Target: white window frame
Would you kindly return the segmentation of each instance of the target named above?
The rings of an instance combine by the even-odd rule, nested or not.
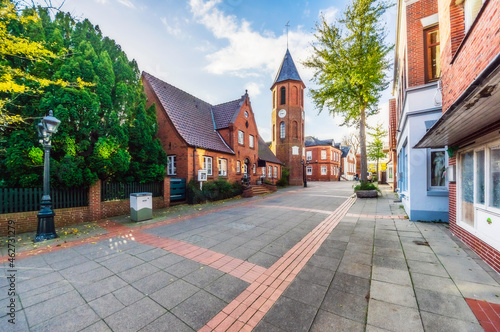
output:
[[[256,174],[256,164],[254,163],[252,167],[253,174]]]
[[[271,178],[272,178],[273,170],[272,171],[272,166],[268,166],[268,177]]]
[[[496,140],[484,143],[477,144],[457,153],[456,162],[456,210],[457,208],[456,219],[457,225],[474,235],[495,248],[495,249],[500,250],[500,240],[497,239],[496,241],[483,232],[478,230],[477,213],[479,211],[495,215],[495,216],[500,217],[500,208],[497,208],[490,206],[490,186],[491,158],[490,149],[500,147],[500,140]],[[462,163],[463,155],[472,151],[473,153],[473,173],[474,177],[473,196],[474,218],[473,227],[462,220]],[[477,156],[477,152],[483,150],[485,153],[485,198],[485,203],[483,204],[477,203],[477,187],[478,183],[477,178],[477,165],[476,160]]]
[[[286,134],[285,123],[282,121],[280,124],[280,138],[283,139],[285,138]]]
[[[219,176],[227,176],[227,159],[221,158],[219,158],[218,161],[218,172]]]
[[[306,175],[312,175],[312,166],[307,166],[306,169]]]
[[[306,160],[312,160],[312,151],[306,151]]]
[[[265,167],[261,167],[262,175],[264,177],[266,177],[266,167],[264,166]]]
[[[254,137],[253,135],[249,135],[249,146],[250,148],[254,148]]]
[[[327,166],[325,165],[321,165],[321,175],[327,175]]]
[[[325,150],[321,150],[321,160],[326,160],[327,158],[327,151]]]
[[[334,167],[335,166],[331,165],[330,170],[331,175],[334,175]]]
[[[432,175],[433,177],[432,170],[432,162],[431,157],[433,152],[443,152],[445,156],[444,164],[445,170],[446,173],[446,168],[448,165],[448,156],[446,150],[448,149],[445,147],[446,148],[436,149],[427,149],[427,190],[430,191],[448,191],[448,181],[445,175],[445,184],[442,186],[433,186],[431,185]]]
[[[244,132],[240,130],[238,132],[238,143],[242,145],[244,145]]]
[[[167,156],[168,163],[167,161],[167,175],[176,175],[176,155],[171,155]]]
[[[464,19],[465,33],[467,33],[472,26],[479,13],[484,2],[484,0],[465,0],[464,5]]]
[[[212,161],[213,161],[212,157],[207,156],[203,156],[203,169],[207,171],[207,175],[210,176],[214,175],[213,174],[213,165]]]
[[[274,178],[278,178],[278,167],[276,166],[274,166]]]
[[[237,174],[240,174],[241,172],[241,161],[238,160],[236,163],[236,170]]]

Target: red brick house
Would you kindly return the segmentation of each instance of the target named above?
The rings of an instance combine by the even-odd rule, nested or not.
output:
[[[338,181],[340,174],[340,170],[341,156],[342,152],[339,148],[335,146],[333,139],[325,140],[320,140],[312,136],[308,136],[305,138],[306,160],[307,161],[306,168],[306,173],[307,181]]]
[[[450,230],[496,270],[500,272],[500,111],[500,0],[438,0],[441,55],[441,63],[442,115],[415,146],[419,148],[430,148],[448,145],[449,166],[446,172],[449,182],[449,216]]]
[[[273,168],[273,178],[277,179],[281,177],[281,163],[277,160],[270,157],[271,152],[267,146],[260,147],[261,142],[250,101],[247,93],[238,99],[217,105],[212,105],[145,72],[141,76],[147,99],[148,106],[155,104],[159,128],[158,134],[164,150],[168,156],[167,176],[172,177],[184,178],[188,181],[198,177],[198,170],[203,169],[207,171],[208,181],[222,178],[232,182],[239,181],[246,177],[254,184],[260,179],[263,170],[260,165]],[[269,150],[264,159],[259,159],[259,153],[263,154],[265,149]]]

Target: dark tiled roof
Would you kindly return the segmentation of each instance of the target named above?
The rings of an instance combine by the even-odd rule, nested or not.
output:
[[[346,157],[349,152],[351,148],[350,146],[344,146],[342,147],[341,148],[342,153],[341,157],[343,158]]]
[[[259,136],[258,141],[258,151],[259,159],[262,160],[274,163],[281,164],[283,163],[277,158],[263,139]]]
[[[284,57],[281,65],[277,75],[273,84],[273,85],[279,82],[287,80],[291,80],[302,81],[294,63],[288,48]]]
[[[204,101],[189,94],[143,71],[143,75],[160,101],[167,114],[178,132],[189,145],[206,149],[232,154],[235,153],[225,143],[218,133],[214,128],[214,120],[212,114],[212,106]]]
[[[228,128],[229,124],[234,122],[243,103],[246,97],[246,94],[239,99],[213,106],[213,110],[215,125],[216,129]]]
[[[306,147],[315,146],[326,146],[326,145],[330,146],[334,146],[334,141],[333,139],[321,140],[311,136],[306,136],[305,139],[305,145]]]

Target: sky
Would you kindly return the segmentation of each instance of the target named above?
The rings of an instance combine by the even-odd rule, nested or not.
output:
[[[270,0],[66,0],[61,10],[71,13],[74,18],[82,20],[87,18],[95,25],[99,26],[103,34],[115,40],[122,48],[130,59],[135,59],[141,71],[145,71],[213,105],[239,99],[247,89],[260,134],[266,142],[271,140],[271,114],[272,108],[271,87],[288,46],[299,73],[306,86],[304,107],[306,116],[305,130],[306,136],[314,136],[321,139],[332,138],[339,143],[342,136],[357,129],[340,126],[342,118],[334,118],[325,111],[318,115],[307,89],[315,86],[311,80],[314,72],[301,65],[311,54],[311,44],[314,40],[314,28],[321,14],[332,23],[340,17],[347,4],[345,0],[316,0],[310,1]],[[391,97],[390,91],[385,91],[380,101],[380,114],[368,119],[368,123],[374,125],[381,122],[388,126],[388,101]],[[396,20],[396,8],[392,7],[384,16],[388,31],[388,42],[394,43]],[[387,77],[392,80],[392,70]],[[52,0],[54,5],[60,0]]]

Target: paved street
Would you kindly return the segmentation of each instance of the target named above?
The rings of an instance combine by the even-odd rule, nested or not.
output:
[[[15,325],[9,323],[6,309],[10,302],[8,278],[0,279],[0,331],[259,331],[483,331],[478,319],[486,330],[500,327],[500,287],[500,276],[450,235],[445,224],[415,223],[405,219],[404,211],[387,186],[379,199],[352,199],[352,182],[310,183],[308,188],[293,187],[270,195],[234,201],[219,205],[209,212],[194,213],[181,218],[135,224],[116,218],[98,223],[105,231],[99,236],[48,250],[20,254],[16,259],[16,302]],[[3,255],[2,260],[6,277],[9,268]]]

